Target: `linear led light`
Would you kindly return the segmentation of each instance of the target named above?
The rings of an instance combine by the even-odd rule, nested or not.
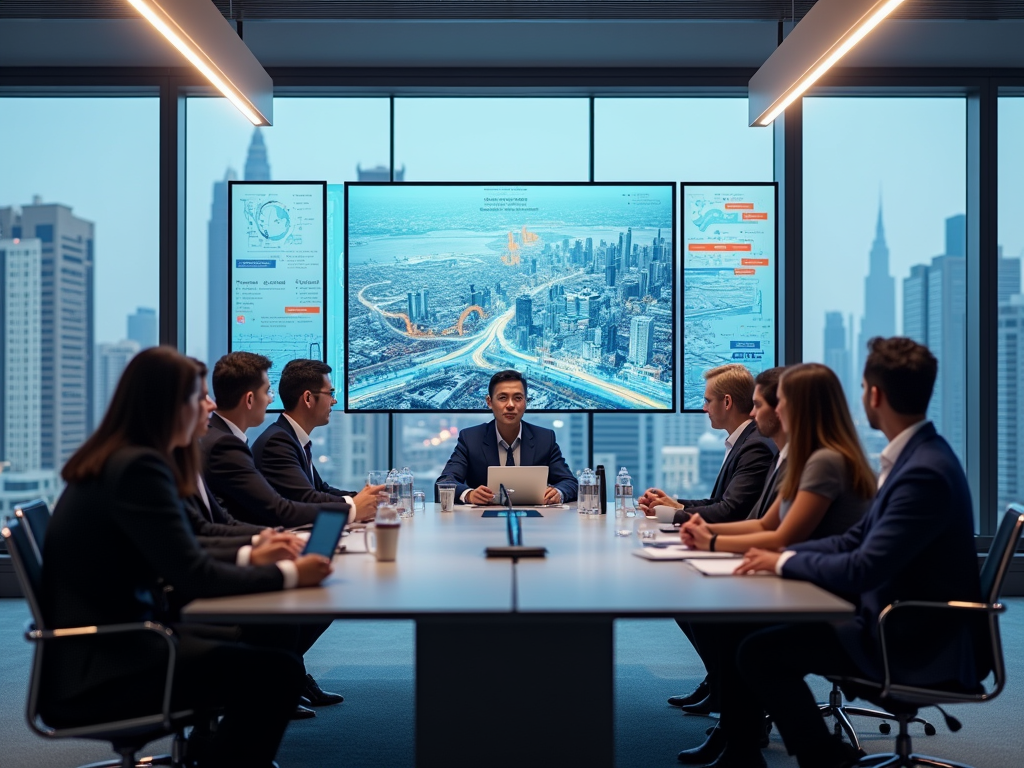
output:
[[[905,0],[819,0],[751,79],[749,85],[751,126],[768,126],[896,8]]]
[[[130,4],[226,97],[254,126],[272,125],[272,82],[269,76],[210,0],[164,0],[170,11],[157,0],[127,0]]]

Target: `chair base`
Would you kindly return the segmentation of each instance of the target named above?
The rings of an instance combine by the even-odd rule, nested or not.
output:
[[[902,755],[895,753],[884,753],[880,754],[873,754],[861,759],[856,765],[865,768],[913,768],[917,766],[929,766],[933,768],[970,768],[972,767],[962,763],[944,760],[938,758],[912,753],[908,755]]]
[[[834,684],[827,703],[819,703],[819,710],[823,717],[835,717],[834,733],[838,737],[845,733],[852,746],[857,749],[862,748],[858,737],[849,716],[871,717],[882,720],[898,720],[897,716],[885,711],[847,705],[843,703],[842,693],[838,686]],[[907,721],[923,724],[926,735],[935,735],[936,729],[930,722],[915,716]],[[878,730],[883,734],[888,735],[892,729],[889,723],[881,723]]]
[[[163,754],[135,759],[129,755],[128,759],[128,765],[134,768],[147,768],[150,766],[171,766],[176,768],[185,764],[181,761],[175,762],[171,755],[167,754]],[[126,762],[122,759],[113,759],[111,760],[96,762],[81,766],[78,768],[123,768]]]

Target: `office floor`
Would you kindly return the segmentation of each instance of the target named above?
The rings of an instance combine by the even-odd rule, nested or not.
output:
[[[344,693],[344,704],[319,710],[316,719],[291,724],[277,758],[283,768],[317,768],[342,764],[348,768],[413,766],[414,627],[411,622],[336,622],[306,656],[307,668],[328,689]],[[699,662],[671,620],[619,621],[616,634],[617,765],[623,768],[675,767],[677,750],[698,744],[711,719],[683,715],[665,704],[666,696],[689,692],[701,677]],[[977,768],[1015,768],[1021,765],[1020,711],[1024,702],[1024,599],[1011,599],[1002,626],[1009,681],[1006,691],[992,703],[948,708],[965,724],[961,732],[951,735],[934,708],[924,713],[938,728],[937,736],[925,737],[918,726],[913,731],[917,751],[969,763]],[[0,765],[12,768],[62,768],[111,757],[104,745],[79,741],[50,742],[33,735],[25,724],[23,710],[32,650],[20,635],[28,614],[23,600],[0,600]],[[867,751],[891,749],[892,739],[878,734],[876,724],[860,719],[856,723]],[[765,755],[770,768],[794,767],[776,733]],[[828,688],[821,680],[815,691],[822,697]],[[585,739],[587,734],[567,734],[567,738]]]

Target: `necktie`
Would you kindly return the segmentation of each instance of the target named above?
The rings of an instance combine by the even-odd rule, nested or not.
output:
[[[507,449],[506,466],[516,466],[513,448],[510,445]]]
[[[312,481],[312,462],[311,445],[311,441],[307,441],[304,447],[304,452],[306,460],[306,473]]]

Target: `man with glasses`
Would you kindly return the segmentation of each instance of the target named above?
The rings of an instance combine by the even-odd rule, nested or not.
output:
[[[494,492],[486,486],[488,466],[545,466],[549,467],[548,484],[544,498],[544,504],[568,503],[577,499],[577,482],[562,456],[553,431],[522,421],[527,403],[527,383],[522,374],[514,370],[505,370],[494,374],[489,383],[486,403],[494,415],[494,420],[460,431],[456,447],[441,476],[454,478],[457,483],[456,498],[461,503],[484,505],[493,502]]]
[[[267,373],[273,363],[264,356],[247,352],[232,352],[219,359],[214,368],[212,381],[217,410],[211,417],[209,432],[201,441],[204,474],[208,487],[216,496],[225,510],[236,519],[267,527],[293,527],[312,523],[321,509],[348,512],[351,520],[365,517],[369,510],[374,509],[380,488],[365,488],[354,496],[313,503],[284,498],[258,470],[248,444],[246,429],[262,425],[268,407],[274,398]]]
[[[359,493],[340,490],[331,486],[321,478],[312,455],[311,434],[315,428],[329,424],[332,408],[337,402],[330,377],[332,368],[322,361],[310,359],[296,359],[285,364],[278,386],[284,413],[257,438],[252,447],[252,453],[257,468],[281,496],[294,501],[312,503],[343,501],[348,497],[358,497]],[[351,522],[372,519],[376,510],[371,505],[361,509],[357,504],[356,514],[351,518]]]

